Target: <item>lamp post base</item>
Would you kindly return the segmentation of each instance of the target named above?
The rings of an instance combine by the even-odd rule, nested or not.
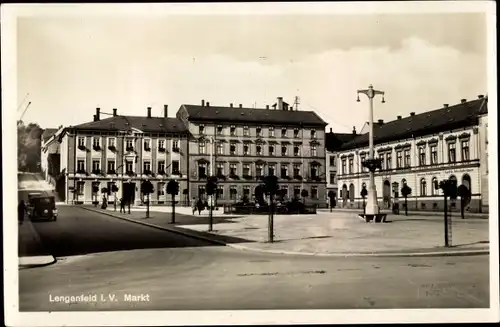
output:
[[[387,214],[383,214],[379,213],[380,214],[359,214],[360,219],[361,219],[366,222],[384,223],[386,222]]]

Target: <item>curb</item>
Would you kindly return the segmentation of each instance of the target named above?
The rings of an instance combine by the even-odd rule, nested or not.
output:
[[[18,264],[19,268],[27,268],[42,267],[50,265],[56,263],[57,259],[53,256],[49,254],[49,255],[38,256],[18,257]],[[23,223],[28,224],[36,241],[42,249],[46,249],[45,248],[38,234],[34,228],[32,222],[28,219]]]
[[[490,253],[488,249],[468,250],[459,251],[425,252],[402,252],[374,253],[323,253],[299,252],[280,250],[276,250],[258,249],[241,245],[228,243],[192,233],[185,229],[179,227],[173,228],[164,227],[124,217],[117,216],[104,212],[93,210],[89,208],[81,207],[86,210],[103,214],[115,218],[124,220],[158,229],[163,230],[198,239],[212,243],[225,246],[244,251],[274,254],[289,255],[311,256],[324,257],[425,257],[448,256],[462,256],[485,255]]]

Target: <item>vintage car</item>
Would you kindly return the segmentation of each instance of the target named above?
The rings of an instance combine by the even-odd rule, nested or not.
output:
[[[57,221],[58,211],[55,205],[55,197],[47,195],[40,194],[28,194],[28,202],[26,208],[28,217],[31,220],[43,219]]]

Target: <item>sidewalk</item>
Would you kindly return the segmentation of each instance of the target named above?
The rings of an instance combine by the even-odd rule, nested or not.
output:
[[[417,216],[437,216],[444,217],[444,211],[408,211],[408,215]],[[474,218],[489,219],[489,213],[475,213],[465,212],[464,216],[465,219],[470,218]],[[333,208],[331,212],[343,212],[358,213],[362,213],[363,211],[362,209],[352,208],[354,209],[346,208]],[[453,211],[451,215],[454,217],[460,217],[460,211]],[[392,214],[392,210],[384,209],[379,212],[383,213]],[[330,209],[318,209],[318,212],[330,212]],[[400,216],[406,215],[404,209],[400,209]]]
[[[22,225],[19,225],[18,234],[18,245],[19,267],[24,268],[38,266],[42,266],[54,263],[56,260],[44,247],[37,232],[34,228],[32,222],[29,220],[25,220]]]
[[[108,210],[88,206],[87,209],[104,213],[113,216],[199,238],[211,240],[215,243],[227,245],[238,249],[273,253],[327,256],[390,256],[459,255],[489,253],[489,244],[488,221],[483,219],[453,219],[451,239],[452,248],[444,248],[444,228],[442,220],[435,217],[403,216],[388,215],[388,220],[393,222],[383,224],[365,223],[353,213],[337,212],[321,212],[316,215],[274,215],[274,243],[267,243],[268,215],[256,215],[233,217],[218,216],[214,218],[213,232],[208,233],[208,217],[177,215],[175,226],[170,224],[170,214],[163,212],[151,212],[151,218],[145,218],[145,213],[137,210],[127,214],[115,213],[112,208]]]

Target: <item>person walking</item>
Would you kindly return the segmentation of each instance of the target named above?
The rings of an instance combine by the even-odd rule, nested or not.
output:
[[[121,212],[125,213],[125,202],[123,198],[120,198],[120,213],[123,213]]]
[[[18,218],[19,222],[21,225],[23,224],[26,210],[26,206],[24,202],[24,200],[21,200],[18,206]]]
[[[198,208],[199,215],[201,215],[201,211],[203,210],[203,205],[204,207],[202,200],[200,199],[202,198],[198,199],[197,206],[197,210]]]
[[[194,215],[197,209],[197,202],[195,197],[193,197],[192,200],[191,204],[192,208],[192,211],[193,215]]]

